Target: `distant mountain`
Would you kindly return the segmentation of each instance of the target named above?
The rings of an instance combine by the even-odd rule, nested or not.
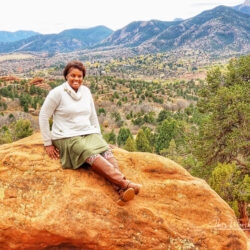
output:
[[[64,52],[68,52],[76,50],[84,49],[94,45],[104,39],[108,36],[114,31],[104,26],[97,26],[97,27],[86,29],[73,29],[62,31],[61,33],[57,34],[39,35],[35,36],[15,42],[9,43],[0,43],[0,53],[12,52],[21,51],[30,51],[39,52],[43,51],[50,52],[57,52],[55,51]]]
[[[185,19],[181,18],[176,18],[172,21],[183,21]]]
[[[236,10],[250,15],[250,0],[246,0],[244,3],[233,7],[233,9],[234,9]]]
[[[4,31],[0,31],[0,42],[13,42],[24,39],[28,38],[32,36],[38,35],[40,33],[32,31],[27,31],[19,30],[21,31],[12,32]]]
[[[246,49],[250,50],[250,15],[238,12],[229,7],[219,6],[211,10],[205,11],[195,17],[185,20],[179,24],[170,26],[155,37],[143,44],[141,44],[154,50],[163,50],[163,51],[182,47],[186,47],[196,49],[200,49],[208,51],[213,51],[223,49],[241,50]]]
[[[133,47],[138,46],[144,42],[154,37],[159,34],[163,31],[168,27],[172,25],[178,24],[180,22],[167,22],[155,20],[151,20],[149,21],[141,21],[133,22],[129,24],[123,28],[118,30],[113,33],[108,37],[101,42],[98,46],[126,46]]]
[[[111,49],[120,48],[137,48],[140,53],[147,52],[151,53],[168,51],[173,49],[184,48],[199,49],[212,52],[221,50],[228,51],[250,51],[250,15],[238,11],[230,7],[223,6],[219,6],[215,8],[204,12],[194,17],[184,20],[167,22],[158,20],[142,21],[133,22],[122,28],[114,32],[105,26],[100,26],[88,29],[74,29],[66,30],[58,34],[40,35],[33,36],[16,42],[8,43],[0,43],[0,53],[23,51],[28,51],[65,52],[86,49]],[[243,4],[249,4],[249,0]]]
[[[245,49],[250,50],[250,15],[239,12],[229,7],[219,6],[211,10],[205,11],[195,17],[181,21],[165,22],[158,21],[138,22],[131,23],[120,30],[116,31],[99,44],[97,45],[108,46],[131,47],[139,46],[141,52],[144,49],[153,53],[159,51],[166,51],[183,47],[186,48],[201,49],[207,51],[213,51],[222,49],[239,50]]]

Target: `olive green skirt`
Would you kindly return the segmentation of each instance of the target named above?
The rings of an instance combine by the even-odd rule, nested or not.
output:
[[[83,165],[87,158],[94,154],[98,154],[103,152],[107,150],[108,149],[108,145],[104,139],[98,134],[88,134],[90,135],[76,136],[74,137],[55,140],[52,141],[54,146],[59,149],[60,153],[60,161],[64,169],[76,169]]]

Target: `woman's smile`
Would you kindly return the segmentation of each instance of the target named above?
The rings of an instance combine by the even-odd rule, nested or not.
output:
[[[81,85],[83,80],[83,75],[82,71],[78,70],[80,69],[75,68],[71,68],[69,71],[69,72],[66,77],[67,80],[72,89],[74,89],[76,93],[77,91]]]

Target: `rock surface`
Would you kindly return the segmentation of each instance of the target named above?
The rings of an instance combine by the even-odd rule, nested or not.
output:
[[[63,170],[58,160],[52,160],[45,154],[40,134],[38,133],[14,143],[0,146],[0,249],[122,249],[247,249],[247,237],[239,227],[234,214],[230,207],[211,189],[205,181],[193,177],[182,167],[170,160],[150,153],[129,152],[119,149],[113,150],[122,171],[128,178],[143,185],[142,192],[124,207],[116,206],[117,195],[108,182],[88,169],[82,168],[78,170]]]

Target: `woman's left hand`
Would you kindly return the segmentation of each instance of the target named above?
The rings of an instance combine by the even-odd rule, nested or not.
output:
[[[50,158],[55,159],[59,159],[60,153],[59,155],[59,151],[55,146],[51,145],[49,146],[45,146],[45,150],[47,154],[48,154]]]

